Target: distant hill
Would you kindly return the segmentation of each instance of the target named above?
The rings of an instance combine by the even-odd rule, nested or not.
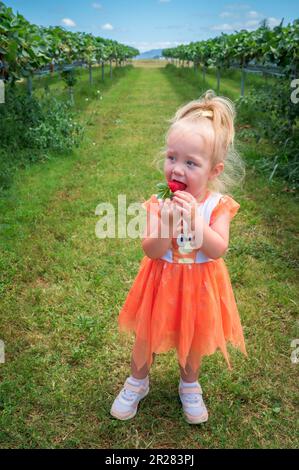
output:
[[[162,57],[162,49],[156,49],[152,50],[146,51],[136,56],[135,59],[157,59],[161,57]]]

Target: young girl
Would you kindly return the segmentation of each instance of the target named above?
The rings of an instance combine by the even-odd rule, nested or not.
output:
[[[143,205],[147,212],[157,223],[153,230],[148,222],[141,246],[145,253],[137,275],[119,315],[119,332],[135,332],[135,341],[131,361],[131,373],[112,405],[110,413],[118,419],[125,420],[135,416],[139,401],[149,393],[149,370],[154,360],[154,355],[175,348],[180,369],[179,395],[187,422],[196,424],[207,421],[208,413],[202,397],[202,390],[198,380],[202,356],[214,353],[219,347],[230,370],[231,368],[226,343],[230,342],[247,356],[242,328],[227,268],[222,257],[228,249],[230,221],[236,214],[240,206],[226,191],[236,180],[236,176],[240,168],[245,175],[243,163],[234,148],[234,129],[235,107],[229,99],[217,96],[210,90],[199,99],[190,102],[178,109],[166,136],[166,148],[164,163],[165,182],[179,182],[185,190],[176,190],[172,199],[159,200],[154,193]],[[176,211],[180,211],[181,217],[178,224],[174,224]],[[169,217],[169,233],[165,228],[165,212]]]

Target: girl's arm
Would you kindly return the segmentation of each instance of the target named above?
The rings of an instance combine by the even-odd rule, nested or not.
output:
[[[150,215],[148,212],[147,217],[147,221],[144,235],[143,236],[142,247],[145,253],[149,258],[156,259],[162,257],[165,253],[171,246],[172,223],[171,219],[170,221],[169,228],[163,220],[161,222],[161,217],[156,217],[155,220],[154,227],[149,225]],[[165,237],[168,233],[170,237]],[[161,215],[161,210],[158,214]],[[149,228],[151,229],[149,234]]]
[[[171,240],[166,238],[146,238],[142,243],[142,247],[145,253],[149,258],[156,259],[162,257],[170,247],[171,245]]]
[[[203,241],[200,250],[204,252],[209,258],[216,259],[222,257],[228,249],[229,241],[230,214],[227,212],[220,215],[217,218],[214,223],[210,226],[203,220],[202,215],[200,223],[203,224]],[[196,221],[195,226],[191,228],[194,230],[196,226]]]

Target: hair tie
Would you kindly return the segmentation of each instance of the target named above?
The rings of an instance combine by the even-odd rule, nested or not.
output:
[[[199,116],[206,117],[211,117],[211,119],[214,115],[213,111],[211,110],[200,110],[199,112]]]

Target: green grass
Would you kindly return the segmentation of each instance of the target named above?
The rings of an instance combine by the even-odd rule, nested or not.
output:
[[[298,300],[296,277],[298,210],[296,197],[284,191],[283,182],[275,181],[270,187],[265,177],[248,168],[245,186],[233,194],[242,207],[231,225],[230,248],[225,258],[230,274],[243,326],[249,359],[229,346],[233,369],[230,373],[220,352],[204,358],[200,379],[211,418],[202,426],[191,426],[184,421],[177,393],[179,370],[174,350],[157,356],[151,372],[151,390],[133,421],[119,422],[108,414],[112,403],[130,371],[130,358],[134,337],[120,337],[117,326],[118,314],[137,272],[143,253],[139,239],[98,239],[95,235],[95,208],[102,200],[117,204],[117,194],[126,194],[128,203],[150,197],[162,176],[151,163],[164,143],[167,121],[182,103],[197,97],[204,89],[169,69],[128,69],[120,80],[112,81],[102,101],[77,96],[77,110],[90,122],[82,145],[70,155],[63,155],[42,164],[21,169],[17,172],[12,186],[3,196],[0,207],[1,316],[0,338],[5,341],[6,363],[0,365],[0,446],[7,448],[261,448],[298,448],[296,439],[298,399],[297,388],[298,365],[291,363],[291,340],[299,337],[296,319]],[[245,140],[241,145],[246,159],[255,159],[260,150]],[[222,87],[236,94],[239,83],[224,82]]]

